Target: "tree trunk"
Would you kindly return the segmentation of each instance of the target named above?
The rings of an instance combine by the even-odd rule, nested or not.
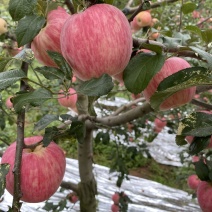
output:
[[[79,170],[80,178],[81,182],[78,185],[78,191],[80,202],[80,211],[83,212],[96,212],[96,200],[95,196],[97,193],[97,184],[93,174],[93,144],[92,146],[93,138],[93,132],[85,123],[86,127],[84,140],[82,141],[78,141],[78,154]],[[77,107],[79,114],[79,115],[84,114],[88,114],[88,100],[87,96],[81,95],[79,93],[78,98]]]

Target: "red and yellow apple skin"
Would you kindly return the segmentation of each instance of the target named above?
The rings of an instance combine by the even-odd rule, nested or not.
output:
[[[148,11],[143,11],[139,13],[135,16],[134,20],[135,19],[137,24],[140,28],[148,26],[151,26],[152,24],[152,17],[150,12]]]
[[[191,67],[189,63],[185,60],[181,58],[177,57],[172,57],[168,59],[167,59],[164,64],[160,71],[153,77],[146,88],[143,92],[143,94],[147,101],[149,102],[151,97],[155,92],[156,91],[158,86],[162,80],[163,80],[167,77],[183,69],[185,69]],[[183,105],[186,104],[191,101],[194,96],[196,91],[196,87],[190,87],[192,88],[185,89],[177,92],[166,99],[160,106],[160,110],[163,111],[178,107]]]
[[[211,212],[212,210],[212,182],[201,181],[198,186],[197,191],[197,197],[200,207],[201,208],[203,212]]]
[[[190,175],[187,179],[187,183],[188,187],[196,191],[199,185],[199,184],[201,181],[196,174],[192,174],[194,175]]]
[[[84,81],[93,78],[98,78],[104,74],[107,74],[111,76],[116,75],[124,70],[128,63],[132,52],[132,38],[130,25],[124,14],[117,8],[108,4],[96,4],[91,6],[81,13],[72,15],[65,23],[62,29],[60,38],[62,54],[69,64],[73,69],[73,72],[76,77]]]
[[[62,91],[61,89],[58,95],[58,101],[61,106],[65,107],[69,107],[73,109],[76,109],[77,96],[76,92],[73,88],[69,88],[69,94],[71,95],[63,96],[65,95],[61,93],[63,93],[63,89]]]
[[[7,32],[8,31],[7,26],[7,22],[2,18],[0,18],[0,35],[1,35]]]
[[[57,67],[56,63],[50,58],[47,52],[47,50],[56,52],[61,53],[60,42],[60,35],[62,27],[67,19],[71,16],[67,13],[65,9],[61,7],[59,7],[55,10],[53,10],[48,13],[47,18],[47,23],[46,25],[33,40],[31,44],[31,49],[33,50],[35,58],[42,64],[48,66],[53,67]]]
[[[26,202],[33,203],[41,202],[46,200],[50,198],[56,191],[59,187],[62,181],[65,172],[66,162],[64,153],[62,149],[58,145],[53,142],[51,142],[46,148],[41,145],[37,146],[33,152],[29,149],[24,149],[23,152],[21,166],[21,189],[22,195],[21,200]],[[7,148],[2,157],[1,164],[6,163],[10,164],[10,168],[9,172],[6,177],[6,188],[9,193],[13,195],[14,187],[14,177],[13,172],[15,156],[16,148],[16,141]],[[24,139],[26,145],[34,144],[42,140],[44,138],[41,136],[32,136]]]

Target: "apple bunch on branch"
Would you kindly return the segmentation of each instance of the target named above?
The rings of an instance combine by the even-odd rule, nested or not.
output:
[[[132,36],[130,23],[139,12],[160,6],[163,4],[152,5],[147,1],[143,1],[128,20],[123,12],[111,4],[109,0],[100,3],[96,1],[87,1],[82,10],[74,14],[75,5],[68,0],[64,2],[73,14],[68,13],[65,9],[54,2],[26,1],[19,2],[10,0],[9,11],[13,21],[19,21],[15,32],[18,47],[24,46],[23,50],[14,57],[6,58],[0,58],[0,80],[0,90],[3,90],[20,81],[20,90],[10,99],[17,117],[17,141],[10,145],[3,155],[0,172],[2,176],[2,185],[14,196],[12,208],[13,211],[20,211],[21,205],[20,201],[33,202],[38,202],[46,200],[55,192],[60,185],[74,191],[79,198],[81,212],[91,212],[96,211],[97,184],[93,172],[93,130],[116,127],[138,119],[150,113],[156,113],[177,108],[190,102],[203,106],[201,102],[192,100],[198,89],[211,86],[212,56],[207,50],[194,45],[183,46],[171,38],[164,36],[163,40],[153,41]],[[194,142],[190,144],[190,154],[197,154],[201,152],[207,147],[211,134],[211,115],[200,112],[194,112],[187,118],[181,121],[176,139],[177,145],[184,145],[186,136],[195,136]],[[45,130],[44,134],[25,138],[25,115],[28,108],[41,106],[44,102],[54,98],[58,99],[59,104],[73,109],[78,116],[66,115],[47,115],[43,117],[36,123],[35,128],[39,130]],[[112,93],[116,79],[124,84],[128,92],[135,94],[142,94],[144,98],[137,99],[130,103],[119,108],[109,115],[100,117],[95,112],[94,105],[99,98],[103,98]],[[65,154],[55,142],[61,137],[71,138],[73,135],[78,141],[78,154],[80,181],[77,186],[67,182],[62,182],[65,170]],[[205,158],[203,163],[198,162],[197,173],[200,180],[210,181],[210,173],[211,169]],[[51,84],[55,79],[60,82],[61,88],[56,93],[47,85],[43,83],[39,75],[44,76]],[[27,73],[32,64],[34,57],[44,66],[33,69],[37,81],[30,79]],[[186,59],[190,57],[202,62],[200,66],[192,66]],[[21,61],[21,65],[15,69],[10,68],[10,63],[14,61]],[[47,127],[55,120],[63,122],[60,126]],[[208,172],[201,172],[202,168],[207,166]],[[131,13],[128,6],[123,10],[127,13]],[[122,175],[118,185],[120,186],[125,175]],[[211,105],[204,104],[205,107],[210,109]],[[203,35],[204,31],[198,32]],[[146,101],[138,104],[145,99]],[[176,1],[167,1],[167,3]]]

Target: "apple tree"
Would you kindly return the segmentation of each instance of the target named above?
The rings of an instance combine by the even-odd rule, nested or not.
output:
[[[30,164],[33,160],[24,160],[26,152],[34,153],[35,157],[42,154],[42,158],[45,170],[49,172],[51,177],[60,179],[56,185],[71,189],[76,193],[79,198],[81,212],[91,212],[96,211],[97,184],[93,172],[93,147],[99,142],[107,143],[113,140],[117,145],[121,135],[128,142],[129,136],[126,129],[134,130],[136,139],[142,136],[143,129],[148,127],[146,121],[148,115],[153,113],[153,117],[163,121],[157,125],[154,133],[148,138],[151,142],[164,126],[168,116],[174,114],[177,119],[176,144],[185,146],[187,136],[193,136],[188,151],[190,155],[198,155],[199,159],[195,164],[195,169],[198,176],[205,184],[201,186],[199,192],[201,197],[205,187],[209,186],[208,182],[212,181],[211,172],[210,148],[212,121],[210,98],[212,62],[211,47],[212,39],[211,18],[209,14],[210,1],[181,1],[175,0],[153,1],[146,0],[138,1],[129,1],[122,5],[119,1],[103,0],[72,1],[68,0],[63,1],[37,0],[30,1],[24,0],[9,0],[8,10],[11,17],[10,24],[7,28],[5,19],[0,19],[0,38],[3,44],[2,49],[7,49],[7,54],[3,50],[0,60],[0,88],[2,92],[12,89],[16,84],[16,90],[7,106],[16,115],[16,144],[13,150],[14,154],[3,156],[3,161],[1,165],[1,196],[6,188],[14,196],[11,211],[20,211],[21,205],[21,200],[32,202],[46,200],[52,195],[52,191],[43,199],[30,199],[25,198],[28,189],[32,189],[32,185],[26,185],[23,179],[27,178],[23,167],[33,168]],[[45,162],[49,158],[48,154],[54,141],[63,140],[70,140],[73,136],[78,142],[78,155],[80,182],[76,185],[69,182],[62,182],[64,171],[53,170],[50,164]],[[73,113],[61,114],[52,110],[57,107],[55,101],[36,121],[33,130],[33,134],[43,135],[39,140],[28,144],[25,129],[28,127],[25,120],[27,116],[32,116],[35,109],[42,111],[43,105],[56,99],[61,106],[72,108]],[[130,101],[115,110],[106,111],[99,106],[99,101],[114,97],[121,94],[130,96]],[[122,180],[128,176],[127,168],[123,165],[124,158],[117,153],[112,169],[119,171],[117,186],[121,187]],[[120,202],[114,201],[113,209],[127,211],[128,198]],[[6,119],[7,111],[1,102],[1,130],[6,129]],[[137,148],[128,148],[126,154],[137,153]],[[64,153],[58,156],[58,162],[63,166]],[[33,175],[33,169],[31,174],[34,179],[39,180],[40,176]],[[184,107],[184,113],[179,115],[180,107]],[[210,93],[203,98],[201,94],[206,92]],[[125,198],[124,194],[119,194],[118,198]],[[199,198],[200,207],[205,207]],[[48,177],[46,177],[44,182],[48,185]],[[68,197],[75,203],[76,199],[72,200],[72,195]],[[96,107],[101,108],[100,112],[96,111]]]

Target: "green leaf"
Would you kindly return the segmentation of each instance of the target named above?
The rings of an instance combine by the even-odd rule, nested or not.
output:
[[[183,33],[179,32],[175,32],[173,35],[174,37],[180,39],[181,40],[180,45],[185,46],[187,46],[189,41],[191,38],[190,34]]]
[[[185,29],[191,32],[197,34],[200,38],[202,36],[200,28],[194,25],[189,25],[185,27]]]
[[[113,0],[105,0],[106,5],[107,4],[111,4],[112,5],[113,4]]]
[[[38,88],[37,90],[30,92],[19,94],[12,98],[12,103],[13,101],[14,108],[17,113],[20,112],[23,107],[29,104],[33,106],[37,106],[43,104],[43,102],[44,102],[49,99],[52,98],[52,94],[47,90],[42,88]]]
[[[212,42],[212,29],[208,29],[206,30],[202,30],[201,33],[203,41],[205,41],[208,45],[208,43]]]
[[[188,135],[200,137],[210,136],[212,133],[212,114],[210,114],[203,112],[195,112],[193,113],[192,113],[186,118],[182,120],[179,124],[178,130],[178,134],[186,136]]]
[[[140,53],[131,59],[124,71],[123,77],[126,88],[132,93],[137,94],[141,92],[145,89],[152,78],[157,72],[159,72],[162,67],[164,63],[165,59],[163,55],[155,54],[157,55],[146,53]]]
[[[205,181],[209,180],[209,169],[207,165],[205,164],[203,159],[201,158],[199,161],[194,163],[195,166],[195,170],[197,175],[200,180]]]
[[[192,142],[189,147],[189,154],[192,155],[198,154],[200,152],[207,147],[210,141],[211,136],[206,136],[208,137],[194,137],[193,141]]]
[[[192,12],[196,9],[196,4],[191,2],[188,2],[183,4],[181,9],[184,14],[188,14]]]
[[[150,99],[150,103],[152,107],[156,110],[159,110],[159,108],[162,102],[175,93],[179,91],[193,86],[204,85],[211,85],[212,83],[212,76],[211,78],[212,71],[210,71],[202,67],[193,67],[185,69],[171,75],[163,80],[159,85],[156,92],[154,93]]]
[[[34,127],[34,131],[38,130],[39,131],[43,129],[47,126],[54,121],[58,121],[59,120],[59,116],[57,115],[49,114],[47,114],[41,118],[37,123],[35,123]]]
[[[103,133],[105,132],[100,132],[96,135],[95,139],[95,143],[100,143],[100,142],[105,145],[109,144],[110,140],[110,136],[108,132]]]
[[[194,51],[203,59],[207,61],[209,70],[212,70],[212,55],[207,52],[205,52],[205,51],[200,49],[196,47],[190,46],[189,48]]]
[[[151,5],[149,1],[144,1],[142,4],[142,10],[147,10],[151,9]]]
[[[161,50],[163,50],[162,47],[161,47],[157,45],[144,43],[143,45],[142,43],[142,48],[143,48],[156,52],[158,54],[162,54],[163,51]]]
[[[76,138],[77,138],[78,142],[81,143],[82,143],[85,136],[85,123],[81,121],[73,121],[69,130],[69,134],[72,135]]]
[[[12,59],[12,58],[7,59],[9,58],[0,58],[0,72],[2,72],[6,69],[5,68],[7,65]]]
[[[55,139],[53,138],[59,134],[59,131],[57,127],[53,126],[54,127],[50,127],[45,129],[45,133],[43,137],[43,146],[46,147],[50,144],[50,142],[54,140]]]
[[[48,54],[54,61],[65,75],[67,79],[71,80],[73,75],[72,73],[72,69],[71,68],[64,58],[60,53],[52,51],[47,51]]]
[[[65,76],[63,72],[59,69],[51,67],[43,66],[44,67],[39,67],[34,70],[38,72],[41,74],[47,79],[52,80],[57,79],[64,80]]]
[[[59,116],[59,120],[63,122],[70,121],[70,120],[75,121],[77,120],[77,117],[74,117],[69,114],[62,114]]]
[[[27,16],[19,21],[17,28],[15,33],[16,33],[17,38],[18,46],[19,47],[31,42],[35,36],[39,33],[40,29],[44,26],[45,22],[45,18],[43,16],[31,15],[29,16]]]
[[[112,89],[114,85],[112,81],[112,79],[109,75],[105,74],[98,78],[94,78],[88,81],[82,82],[77,90],[77,92],[81,93],[85,95],[92,96],[100,96],[108,94]]]
[[[11,71],[7,71],[0,73],[0,90],[2,90],[10,86],[16,82],[24,78],[26,78],[26,77],[25,73],[21,70],[9,70]]]
[[[178,38],[166,37],[165,35],[163,38],[162,36],[163,44],[168,48],[174,48],[180,45],[181,45],[182,40]]]
[[[185,136],[180,135],[176,135],[176,143],[178,146],[182,146],[186,144],[188,143],[185,141]]]
[[[6,186],[6,175],[8,174],[10,166],[9,164],[0,164],[0,197],[4,194],[4,190]]]
[[[31,14],[35,8],[37,1],[38,0],[10,0],[9,5],[9,12],[11,16],[14,21],[18,21],[25,16]]]
[[[58,211],[63,211],[64,209],[65,207],[66,209],[67,201],[66,199],[62,199],[59,203],[58,205],[60,206],[58,209]]]

